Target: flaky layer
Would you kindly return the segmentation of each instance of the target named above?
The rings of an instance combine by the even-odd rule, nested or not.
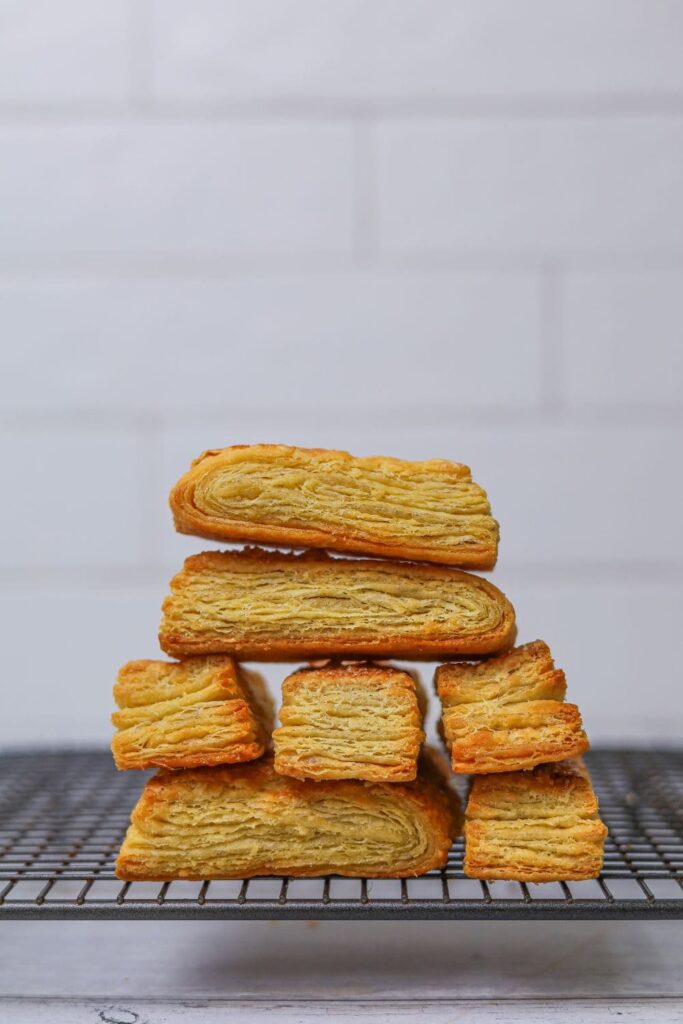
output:
[[[172,769],[248,761],[261,756],[268,746],[273,723],[273,708],[263,680],[258,674],[239,668],[229,656],[214,656],[190,659],[177,663],[158,661],[133,661],[122,667],[113,691],[119,710],[112,715],[112,724],[118,729],[112,740],[112,751],[118,769],[140,769],[159,767]]]
[[[474,777],[466,811],[464,872],[469,877],[484,879],[509,879],[526,882],[577,880],[596,877],[601,870],[607,829],[598,817],[598,804],[584,765],[578,759],[554,764],[541,765],[532,771]]]
[[[345,452],[298,448],[281,445],[236,446],[204,452],[174,487],[169,498],[177,530],[214,539],[252,541],[275,545],[316,548],[401,559],[410,559],[482,569],[494,567],[497,553],[498,525],[492,516],[485,491],[473,481],[468,467],[443,460],[409,462],[387,457],[356,458]]]
[[[577,706],[563,702],[566,689],[564,673],[556,669],[549,648],[540,640],[479,664],[443,665],[436,671],[435,684],[443,707],[441,731],[450,753],[453,770],[457,772],[479,774],[529,769],[538,764],[575,757],[586,751],[589,745]]]
[[[301,779],[358,779],[370,781],[411,781],[416,777],[418,758],[424,735],[416,682],[408,673],[379,665],[331,666],[318,669],[307,669],[294,673],[285,680],[282,687],[283,702],[279,715],[282,724],[273,734],[276,772]]]
[[[377,561],[336,559],[314,552],[299,556],[248,549],[241,552],[209,552],[186,559],[184,569],[171,582],[171,595],[164,601],[159,643],[166,652],[180,656],[204,653],[226,653],[255,660],[293,660],[332,656],[429,658],[436,655],[483,654],[503,649],[512,639],[515,613],[504,595],[486,580],[451,568]]]
[[[355,781],[303,782],[277,775],[269,758],[246,765],[161,774],[148,783],[135,810],[115,868],[118,878],[129,880],[245,878],[260,875],[318,876],[332,873],[356,877],[404,877],[418,875],[445,864],[451,841],[459,828],[459,807],[454,792],[447,789],[440,775],[423,765],[416,782],[405,784],[368,783]]]

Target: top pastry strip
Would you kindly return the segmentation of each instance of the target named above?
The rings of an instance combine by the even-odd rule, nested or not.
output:
[[[482,569],[493,568],[497,558],[498,524],[492,516],[486,492],[473,481],[468,467],[444,460],[410,462],[388,457],[357,458],[345,452],[262,444],[250,446],[236,446],[204,452],[171,490],[170,501],[177,531],[218,540],[258,542],[269,545],[313,548]]]

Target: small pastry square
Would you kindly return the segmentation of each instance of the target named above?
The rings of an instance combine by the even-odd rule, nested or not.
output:
[[[169,499],[177,531],[220,540],[257,542],[277,546],[316,548],[388,558],[409,559],[479,569],[492,569],[497,557],[498,531],[485,491],[473,481],[469,467],[443,459],[413,462],[387,457],[355,457],[345,452],[265,444],[235,446],[204,452],[174,486]]]
[[[401,782],[415,780],[419,753],[425,736],[422,727],[423,716],[416,681],[410,674],[390,667],[361,663],[357,665],[330,665],[320,668],[303,669],[289,676],[282,684],[283,700],[279,715],[282,725],[273,732],[275,770],[281,774],[301,779],[357,779],[371,781]]]
[[[155,767],[174,769],[248,761],[261,756],[269,745],[273,721],[273,706],[262,678],[256,673],[246,671],[227,656],[210,656],[190,659],[175,663],[151,660],[131,661],[121,668],[113,693],[119,710],[112,715],[112,724],[118,729],[112,740],[112,750],[117,769],[144,769]]]
[[[598,803],[587,771],[580,758],[554,764],[541,765],[533,770],[474,777],[466,810],[464,872],[468,877],[489,880],[503,879],[530,882],[581,880],[597,877],[602,867],[604,842],[608,830],[598,816]]]
[[[137,805],[116,863],[116,876],[124,880],[225,879],[267,875],[312,876],[336,874],[354,877],[411,877],[445,865],[453,837],[460,831],[461,817],[459,801],[438,765],[427,757],[422,760],[418,777],[413,783],[370,783],[350,780],[317,782],[293,780],[276,773],[270,756],[246,765],[207,768],[160,774],[148,782]]]
[[[477,664],[446,664],[436,669],[435,686],[443,707],[441,731],[450,753],[453,771],[460,773],[482,774],[533,768],[537,764],[562,760],[582,754],[589,746],[577,705],[564,703],[566,685],[564,673],[556,669],[548,646],[540,640],[516,648],[505,654]]]
[[[404,658],[423,659],[495,653],[509,646],[514,630],[514,610],[503,594],[488,580],[448,567],[384,561],[333,558],[319,551],[296,555],[247,549],[240,551],[203,553],[186,559],[183,570],[171,580],[171,595],[165,599],[159,639],[163,651],[174,656],[225,653],[247,660],[286,661],[326,658]]]

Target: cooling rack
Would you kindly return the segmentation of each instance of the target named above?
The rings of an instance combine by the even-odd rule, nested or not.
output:
[[[683,918],[683,750],[594,750],[587,758],[609,833],[603,874],[595,881],[527,885],[511,882],[484,883],[463,877],[461,839],[453,845],[446,869],[413,880],[389,880],[260,878],[246,881],[123,883],[114,878],[114,860],[145,777],[140,772],[117,773],[107,751],[36,751],[0,755],[0,918],[124,918],[365,919],[563,919]]]

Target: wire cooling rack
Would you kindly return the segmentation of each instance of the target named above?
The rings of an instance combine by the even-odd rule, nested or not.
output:
[[[683,751],[594,750],[587,758],[609,834],[603,874],[595,881],[526,885],[514,882],[485,883],[464,878],[462,839],[453,844],[446,869],[416,879],[392,880],[259,878],[246,881],[123,883],[114,878],[114,860],[145,777],[139,772],[117,773],[107,752],[31,752],[0,755],[0,918],[199,918],[440,919],[683,918]]]

